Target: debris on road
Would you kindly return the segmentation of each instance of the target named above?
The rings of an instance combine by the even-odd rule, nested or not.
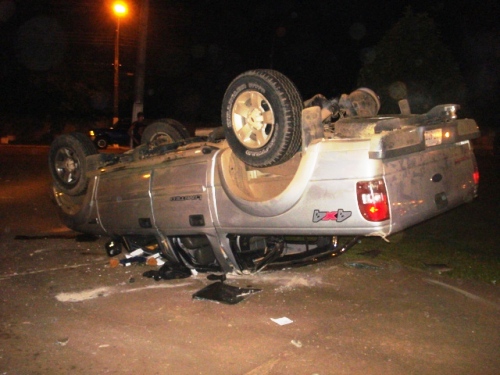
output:
[[[211,284],[204,288],[193,294],[193,299],[202,300],[207,300],[216,302],[220,302],[226,304],[236,304],[240,302],[250,295],[257,293],[261,291],[261,289],[253,288],[241,288],[236,286],[232,286],[227,284],[222,281],[220,281]]]
[[[272,321],[279,325],[286,325],[294,322],[290,319],[286,317],[282,317],[280,318],[271,318]]]
[[[66,346],[69,341],[69,338],[67,337],[65,338],[61,338],[56,341],[56,344],[62,346]]]
[[[127,257],[119,261],[121,265],[126,266],[130,266],[134,263],[144,264],[147,260],[146,257],[142,256],[134,256],[132,257]]]
[[[149,255],[149,253],[144,251],[144,250],[140,248],[135,250],[128,254],[125,254],[125,258],[121,259],[118,259],[114,257],[110,259],[110,267],[114,268],[121,264],[123,266],[130,266],[134,263],[139,264],[145,264],[149,266],[160,266],[164,265],[165,261],[161,258],[161,254],[159,252]]]
[[[167,280],[176,279],[181,279],[191,277],[192,273],[188,268],[184,268],[180,266],[174,267],[167,263],[163,265],[157,270],[152,270],[144,272],[143,276],[148,278],[152,278],[156,281],[163,279]]]
[[[299,340],[291,340],[291,344],[298,348],[301,348],[302,346],[302,342]]]

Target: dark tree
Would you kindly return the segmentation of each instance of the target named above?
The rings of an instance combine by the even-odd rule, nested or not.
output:
[[[365,63],[359,73],[358,85],[373,88],[381,98],[382,105],[381,113],[399,113],[398,101],[405,98],[409,100],[412,112],[417,113],[424,113],[437,104],[451,103],[464,104],[465,98],[465,85],[457,63],[451,52],[443,42],[433,20],[426,14],[414,14],[409,8],[404,15],[381,40],[375,48],[371,58],[365,59]]]

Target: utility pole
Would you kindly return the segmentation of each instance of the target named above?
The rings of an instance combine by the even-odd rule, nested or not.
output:
[[[116,1],[113,5],[112,9],[117,18],[117,23],[115,36],[114,51],[114,83],[113,106],[113,124],[117,123],[119,116],[119,50],[120,28],[120,19],[126,15],[128,11],[127,5],[120,1]]]
[[[132,113],[132,121],[135,121],[138,112],[143,112],[144,102],[144,91],[145,81],[146,59],[147,35],[149,10],[149,0],[142,0],[142,4],[139,17],[139,34],[138,47],[137,62],[135,76],[135,84],[134,101]],[[131,142],[131,148],[132,146],[132,140]]]
[[[113,106],[113,125],[118,121],[119,117],[119,38],[120,22],[120,18],[117,18],[117,23],[115,36],[114,55],[114,83]]]

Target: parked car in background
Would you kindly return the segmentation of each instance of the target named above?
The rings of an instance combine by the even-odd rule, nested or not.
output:
[[[99,149],[106,149],[110,145],[117,144],[121,146],[130,146],[130,136],[128,135],[128,131],[131,125],[131,119],[127,118],[120,120],[115,124],[111,127],[107,128],[93,128],[89,130],[89,135],[91,139],[94,143]]]

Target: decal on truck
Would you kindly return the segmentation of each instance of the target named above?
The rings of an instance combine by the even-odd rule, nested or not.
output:
[[[344,211],[343,209],[339,209],[336,211],[321,211],[316,209],[313,213],[313,223],[317,223],[321,221],[331,221],[342,222],[349,218],[352,214],[352,211]]]
[[[189,195],[187,196],[175,196],[170,198],[170,201],[183,201],[198,200],[202,200],[202,196],[200,195]]]

